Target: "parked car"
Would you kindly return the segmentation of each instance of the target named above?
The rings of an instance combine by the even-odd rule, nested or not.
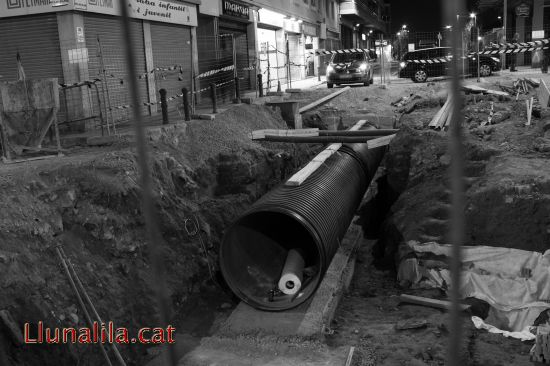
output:
[[[450,62],[435,62],[417,63],[412,60],[431,60],[444,58],[452,55],[452,49],[448,47],[437,47],[407,52],[400,63],[399,78],[410,78],[416,82],[425,82],[428,77],[434,77],[446,75],[450,72]],[[490,76],[492,72],[501,70],[501,63],[499,58],[487,55],[479,55],[480,76],[485,77]],[[475,54],[466,56],[463,62],[459,62],[459,69],[463,75],[473,74],[477,76],[477,56]]]
[[[340,53],[333,54],[326,70],[327,87],[332,89],[334,85],[346,84],[361,83],[367,86],[373,83],[373,63],[376,59],[376,55],[374,52],[358,51],[360,52]]]

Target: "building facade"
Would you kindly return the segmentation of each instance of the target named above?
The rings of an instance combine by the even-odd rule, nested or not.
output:
[[[169,97],[180,94],[183,87],[196,91],[197,102],[208,95],[207,86],[213,83],[220,84],[220,93],[230,96],[237,77],[243,90],[257,88],[257,75],[261,73],[264,85],[279,82],[288,86],[293,81],[324,74],[326,58],[315,55],[315,50],[334,50],[346,47],[369,47],[369,36],[387,32],[387,7],[382,0],[241,0],[129,0],[134,58],[140,75],[137,82],[141,98],[139,107],[144,114],[159,113],[159,89],[165,89]],[[102,110],[113,123],[130,118],[127,68],[120,19],[120,0],[0,0],[0,81],[15,81],[17,73],[16,55],[20,55],[27,78],[58,78],[61,85],[99,79],[98,88],[80,87],[60,91],[61,110],[59,120],[70,122],[64,129],[81,129]],[[177,103],[171,103],[168,108],[175,109]]]

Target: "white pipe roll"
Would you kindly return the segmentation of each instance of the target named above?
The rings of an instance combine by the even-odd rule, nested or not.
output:
[[[304,260],[300,253],[296,249],[291,249],[288,253],[286,261],[282,271],[280,279],[278,285],[280,291],[287,295],[294,295],[300,291],[302,285],[304,265]]]

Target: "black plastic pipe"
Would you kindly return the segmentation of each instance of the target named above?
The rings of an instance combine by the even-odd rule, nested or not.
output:
[[[346,144],[320,167],[300,186],[292,186],[280,185],[257,201],[228,228],[220,248],[220,267],[227,284],[239,298],[257,309],[273,311],[287,310],[303,303],[315,292],[340,244],[373,177],[385,152],[385,147],[368,150],[367,144]],[[305,265],[301,290],[295,295],[285,295],[279,291],[277,286],[289,249],[298,249],[303,254]]]

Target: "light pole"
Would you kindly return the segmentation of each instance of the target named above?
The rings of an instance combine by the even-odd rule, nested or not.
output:
[[[477,81],[479,84],[480,80],[480,68],[479,49],[479,29],[477,26],[477,17],[475,13],[471,13],[469,17],[474,19],[474,26],[476,30],[476,37],[475,35],[476,42],[476,46],[477,76]]]

